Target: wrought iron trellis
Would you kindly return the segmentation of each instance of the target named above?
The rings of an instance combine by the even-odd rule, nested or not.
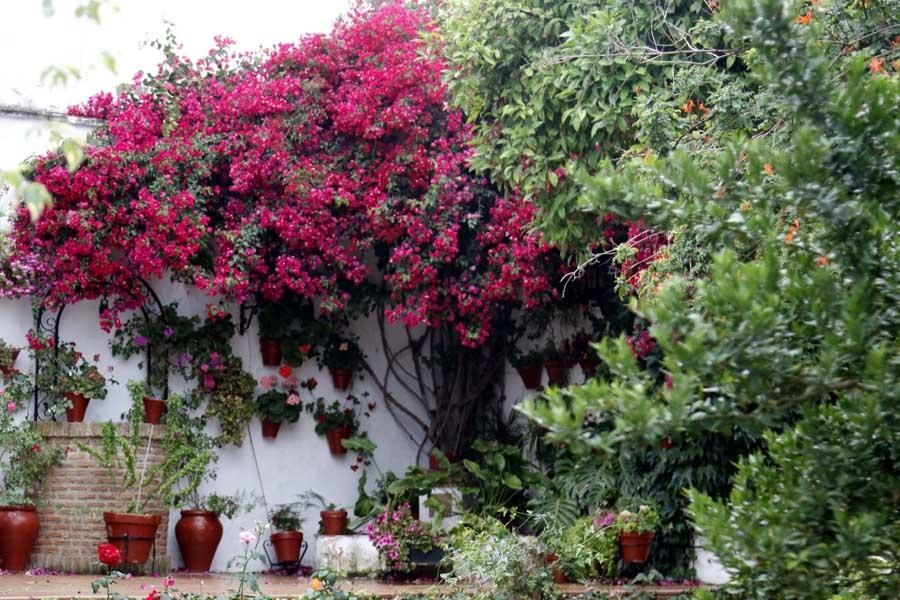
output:
[[[45,302],[41,302],[35,313],[35,333],[42,337],[45,333],[53,336],[54,361],[58,361],[59,345],[59,334],[61,321],[66,305],[64,304],[54,313],[47,311],[45,307]],[[56,416],[51,410],[52,404],[47,395],[47,391],[40,388],[39,377],[42,366],[39,356],[35,356],[34,371],[34,384],[32,417],[33,421],[48,420],[55,420]],[[145,320],[149,322],[154,313],[158,314],[160,319],[165,319],[162,301],[146,280],[140,277],[135,277],[135,281],[144,291],[143,297],[144,301],[138,308]],[[153,367],[152,358],[152,345],[148,342],[146,349],[146,376],[149,384]],[[105,297],[100,304],[100,310],[101,314],[108,309],[108,301]],[[168,377],[163,390],[163,399],[167,399],[169,394]],[[164,367],[168,375],[168,363]]]

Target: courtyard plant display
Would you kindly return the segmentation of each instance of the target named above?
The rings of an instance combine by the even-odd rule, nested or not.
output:
[[[347,450],[343,445],[343,441],[351,438],[357,434],[360,424],[357,412],[360,406],[360,400],[353,395],[349,395],[342,401],[334,401],[327,404],[324,399],[319,398],[305,407],[311,413],[315,423],[315,431],[318,435],[326,437],[330,453],[341,457],[346,454]]]
[[[301,559],[301,549],[303,545],[303,534],[301,530],[302,520],[297,513],[294,505],[286,504],[278,507],[268,518],[273,530],[270,536],[270,542],[274,549],[278,563],[298,563]]]
[[[18,421],[15,417],[25,405],[25,398],[21,398],[12,393],[12,388],[6,387],[2,393],[3,405],[0,409],[0,469],[3,473],[0,488],[0,567],[6,571],[18,572],[26,570],[40,527],[39,516],[35,505],[42,482],[52,468],[60,463],[64,454],[62,449],[46,443],[39,432],[35,431],[30,423]]]

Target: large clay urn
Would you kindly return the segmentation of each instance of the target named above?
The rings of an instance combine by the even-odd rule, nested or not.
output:
[[[175,528],[175,534],[187,572],[208,572],[223,534],[223,526],[215,513],[209,511],[195,510],[182,510],[181,517]]]
[[[39,530],[39,522],[36,510],[33,506],[0,506],[0,569],[12,572],[24,571],[27,567]]]

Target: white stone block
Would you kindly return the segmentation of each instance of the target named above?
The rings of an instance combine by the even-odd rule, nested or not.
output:
[[[419,497],[419,520],[425,523],[430,523],[438,516],[437,511],[433,511],[425,502],[430,498],[436,498],[444,508],[441,510],[441,514],[445,515],[441,523],[441,527],[442,531],[448,531],[460,522],[460,516],[463,511],[462,502],[462,494],[458,487],[444,487],[434,488],[430,495],[423,495]]]
[[[721,585],[728,583],[731,578],[729,574],[716,555],[704,548],[704,539],[698,538],[695,548],[696,558],[694,562],[694,568],[699,581],[706,584]]]
[[[383,565],[380,555],[368,536],[362,535],[343,535],[341,536],[321,536],[317,538],[316,564],[318,568],[326,568],[345,575],[369,575],[383,571]]]

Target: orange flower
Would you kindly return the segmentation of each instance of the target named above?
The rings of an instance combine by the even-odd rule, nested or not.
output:
[[[769,163],[765,163],[763,167],[765,174],[770,176],[774,174],[774,167]]]
[[[816,259],[816,263],[820,266],[825,266],[829,264],[828,258],[824,256],[820,256]]]
[[[314,591],[323,591],[324,587],[323,583],[317,578],[313,578],[310,582],[310,588]]]
[[[808,25],[811,21],[813,17],[812,11],[808,11],[808,12],[804,14],[799,16],[795,19],[795,23],[802,26]]]
[[[878,57],[873,57],[869,63],[869,69],[871,74],[875,74],[884,71],[884,64],[885,62],[884,58]]]
[[[800,219],[794,219],[785,237],[785,243],[789,244],[793,242],[800,227]]]
[[[699,103],[697,107],[699,111],[703,113],[704,116],[708,115],[709,111],[709,110],[702,102],[700,103]]]
[[[689,101],[682,106],[682,111],[689,114],[689,113],[694,112],[693,111],[696,106],[692,98]]]

